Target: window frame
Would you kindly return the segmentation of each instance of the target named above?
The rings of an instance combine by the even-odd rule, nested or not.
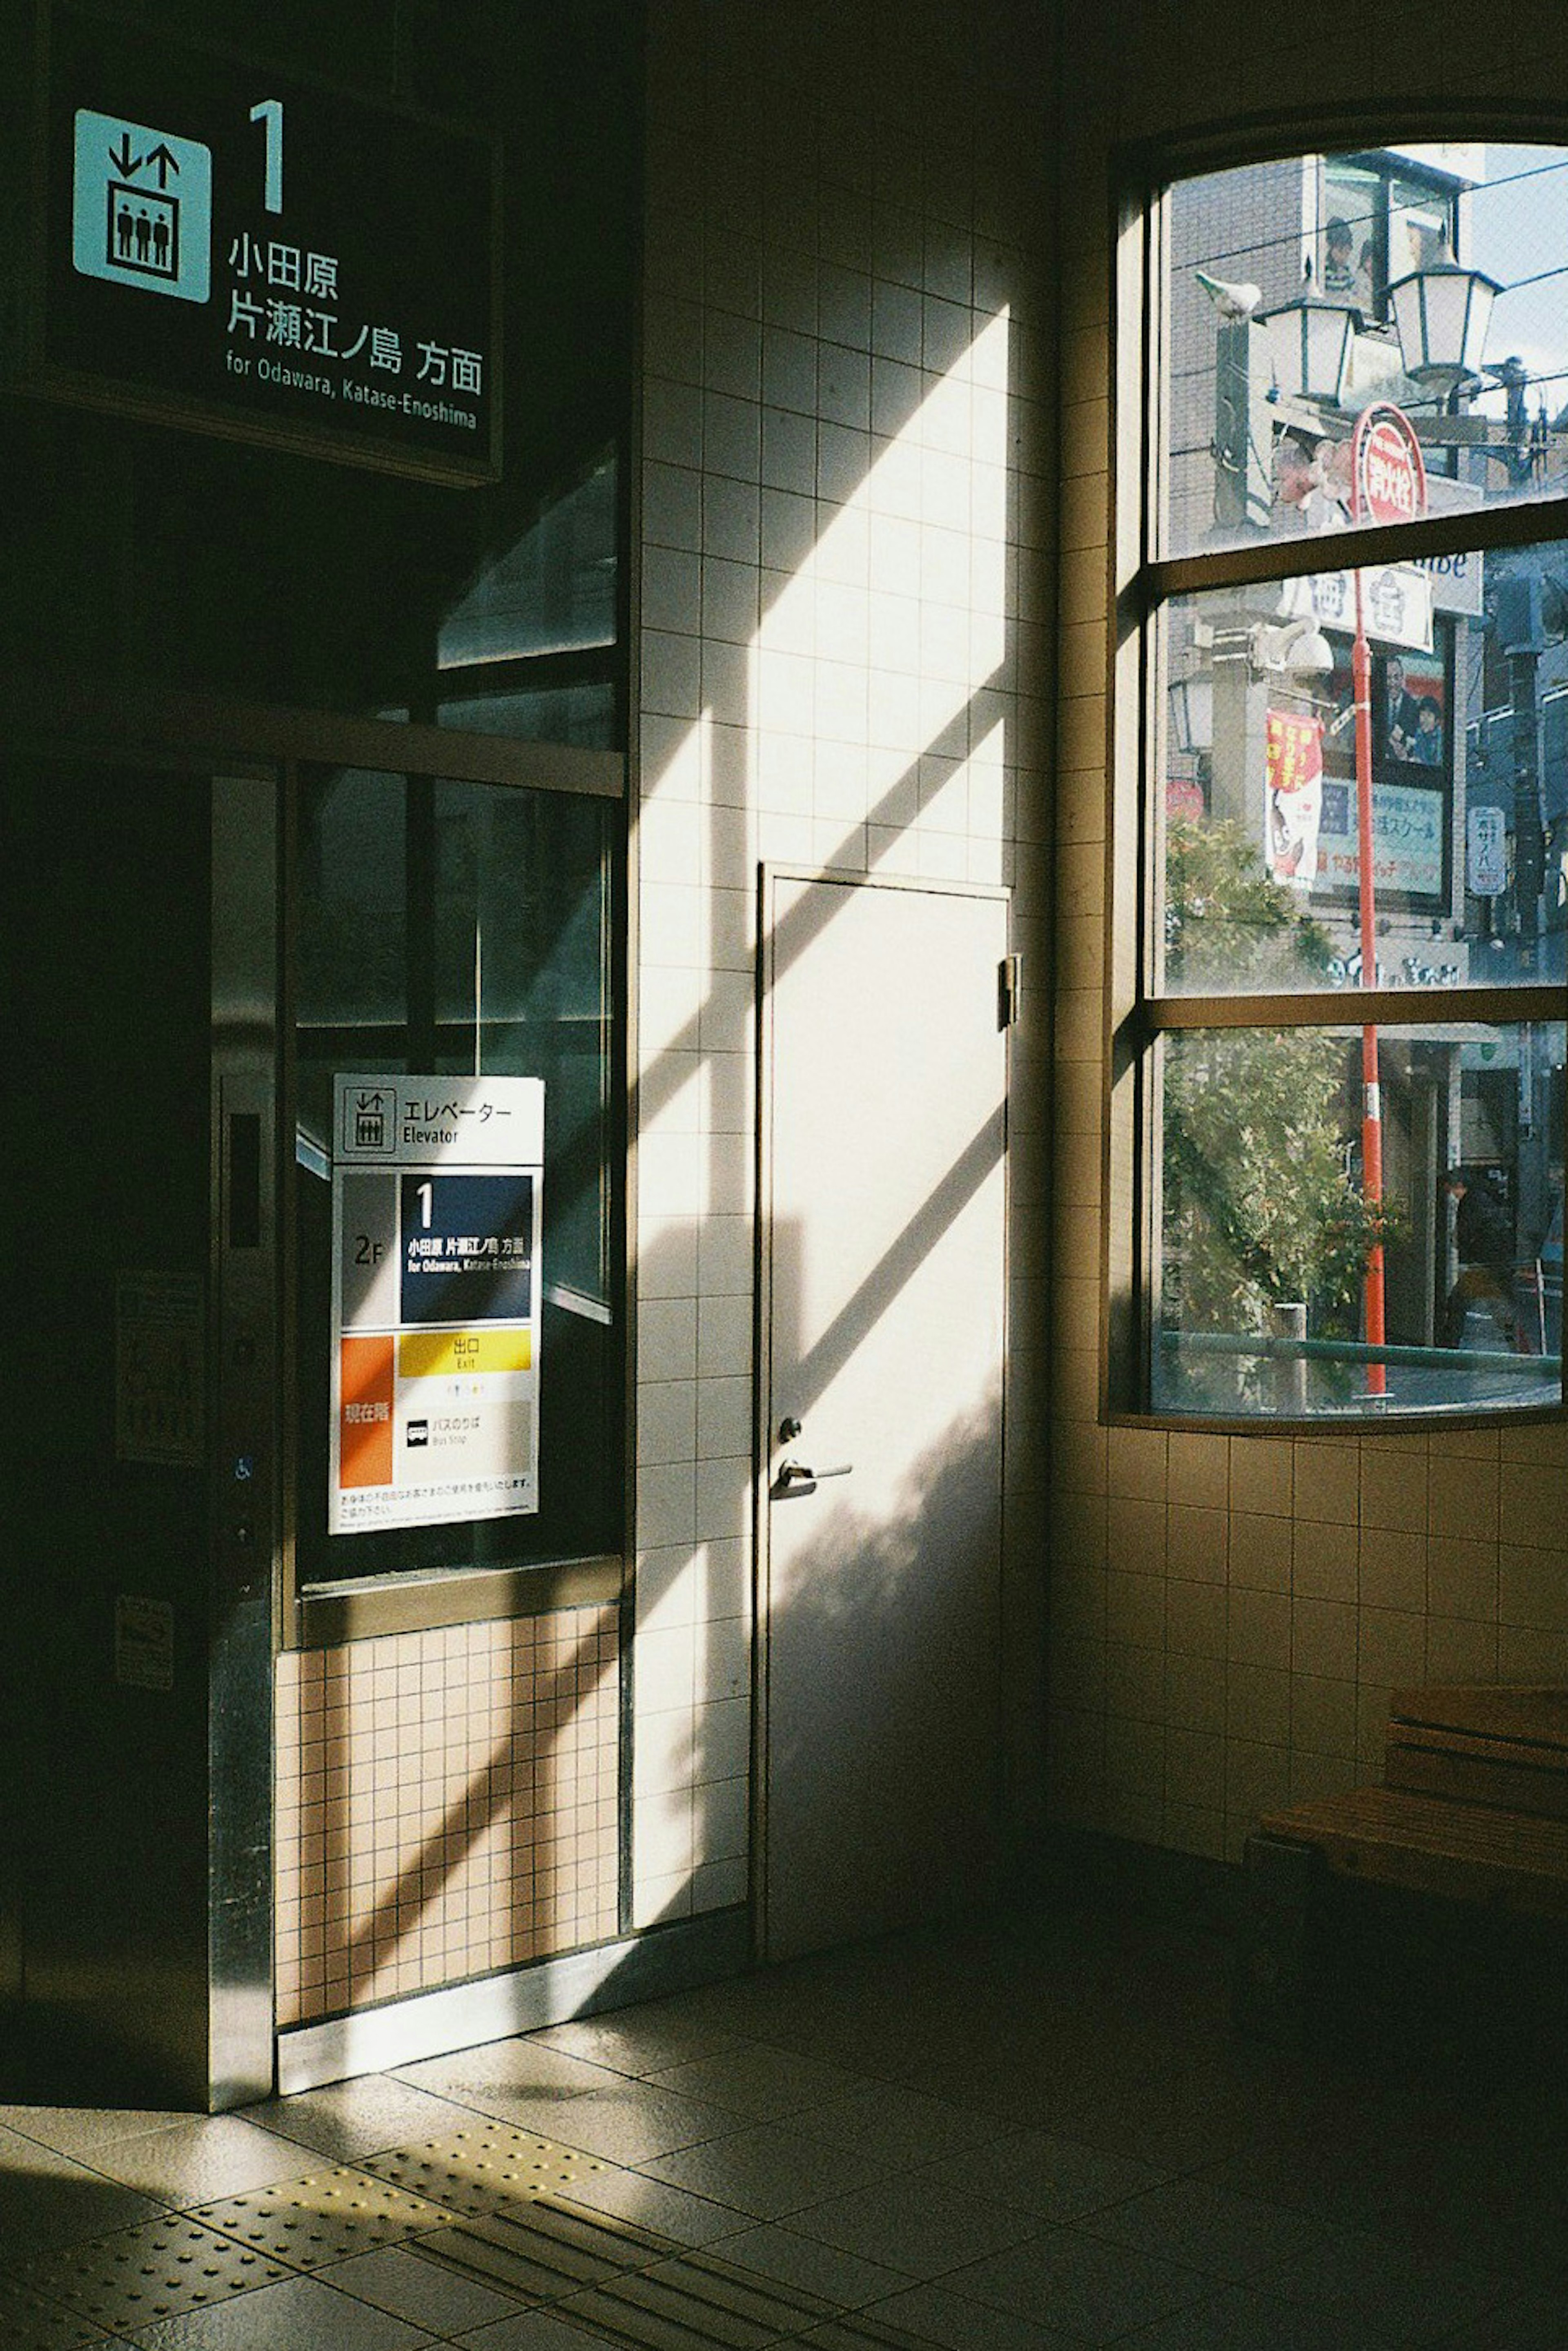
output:
[[[1463,115],[1416,107],[1380,118],[1294,114],[1241,134],[1218,131],[1124,152],[1114,183],[1111,225],[1109,640],[1106,710],[1110,816],[1106,857],[1100,1353],[1101,1419],[1114,1425],[1253,1435],[1283,1429],[1324,1435],[1552,1422],[1568,1418],[1568,1383],[1558,1404],[1337,1415],[1199,1415],[1154,1404],[1152,1383],[1161,1205],[1158,1105],[1163,1038],[1187,1030],[1421,1027],[1438,1010],[1444,1023],[1562,1024],[1568,1019],[1568,988],[1561,983],[1398,987],[1260,995],[1178,995],[1155,988],[1154,946],[1159,879],[1153,856],[1155,750],[1162,740],[1160,616],[1178,597],[1287,580],[1321,568],[1322,538],[1271,537],[1218,549],[1173,556],[1158,544],[1169,497],[1163,403],[1168,396],[1170,195],[1176,184],[1208,172],[1295,160],[1316,163],[1322,186],[1326,157],[1385,160],[1387,139],[1568,144],[1568,116],[1493,107]],[[1568,491],[1386,525],[1345,528],[1330,540],[1334,569],[1410,561],[1423,555],[1491,552],[1568,540]]]

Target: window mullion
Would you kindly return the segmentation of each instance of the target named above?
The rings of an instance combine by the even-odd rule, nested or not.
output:
[[[1553,496],[1500,506],[1432,514],[1416,522],[1301,535],[1149,560],[1138,588],[1145,610],[1179,595],[1283,580],[1321,570],[1380,568],[1437,555],[1500,551],[1568,536],[1568,497]]]
[[[1146,1035],[1181,1029],[1264,1028],[1343,1028],[1370,1024],[1392,1027],[1439,1024],[1446,1026],[1507,1026],[1563,1020],[1568,1007],[1564,990],[1559,987],[1466,987],[1324,990],[1268,996],[1246,995],[1149,997],[1140,1008],[1141,1023]]]

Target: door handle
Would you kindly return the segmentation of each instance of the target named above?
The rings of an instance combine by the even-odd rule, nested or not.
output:
[[[792,1459],[787,1459],[779,1469],[775,1490],[786,1491],[817,1484],[824,1479],[852,1475],[853,1464],[850,1463],[813,1468]]]

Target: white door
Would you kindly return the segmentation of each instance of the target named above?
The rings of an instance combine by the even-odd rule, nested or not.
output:
[[[768,875],[765,891],[763,1151],[764,1218],[759,1835],[763,1946],[775,1958],[937,1915],[983,1890],[994,1853],[999,1768],[998,1610],[1003,1362],[1006,1052],[998,973],[1007,952],[1007,902],[998,894]]]

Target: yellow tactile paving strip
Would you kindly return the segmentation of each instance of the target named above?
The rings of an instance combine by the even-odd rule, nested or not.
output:
[[[448,2217],[443,2210],[363,2169],[344,2165],[293,2181],[200,2206],[194,2219],[294,2271],[305,2271],[438,2227]]]
[[[47,2301],[63,2304],[110,2332],[144,2329],[160,2320],[219,2302],[288,2276],[289,2269],[187,2217],[172,2216],[166,2221],[147,2222],[29,2262],[20,2273],[22,2282]]]
[[[92,2351],[110,2341],[98,2326],[81,2315],[47,2300],[31,2289],[9,2279],[0,2279],[0,2340],[8,2351]]]
[[[553,2196],[536,2200],[525,2213],[497,2217],[416,2241],[411,2251],[531,2305],[548,2304],[556,2314],[631,2351],[756,2351],[807,2337],[822,2351],[866,2351],[866,2346],[886,2346],[886,2351],[933,2351],[930,2343],[858,2314],[841,2313],[836,2304],[706,2252],[688,2252],[645,2230],[579,2210]]]
[[[411,2249],[451,2272],[531,2304],[555,2300],[678,2252],[678,2247],[627,2223],[569,2208],[552,2199],[539,2199],[515,2211],[470,2220],[422,2239]]]
[[[930,2338],[919,2337],[861,2313],[848,2313],[829,2319],[809,2335],[811,2351],[867,2351],[867,2346],[874,2346],[874,2351],[934,2351]]]
[[[798,2335],[834,2314],[834,2306],[798,2290],[760,2278],[713,2258],[686,2256],[602,2283],[572,2299],[560,2314],[584,2322],[613,2341],[647,2351],[684,2351],[686,2346],[723,2346],[723,2351],[757,2351]]]
[[[601,2160],[513,2126],[476,2125],[440,2138],[419,2143],[371,2159],[364,2168],[408,2193],[468,2217],[486,2214],[547,2195],[570,2197],[574,2186],[608,2168]]]
[[[518,2128],[476,2119],[471,2126],[375,2157],[361,2166],[339,2165],[38,2258],[0,2282],[0,2351],[90,2351],[182,2314],[306,2273],[330,2272],[332,2264],[389,2244],[512,2300],[520,2309],[548,2306],[593,2337],[640,2351],[749,2351],[806,2338],[821,2351],[931,2351],[919,2338],[656,2233],[575,2203],[572,2189],[617,2168]]]

